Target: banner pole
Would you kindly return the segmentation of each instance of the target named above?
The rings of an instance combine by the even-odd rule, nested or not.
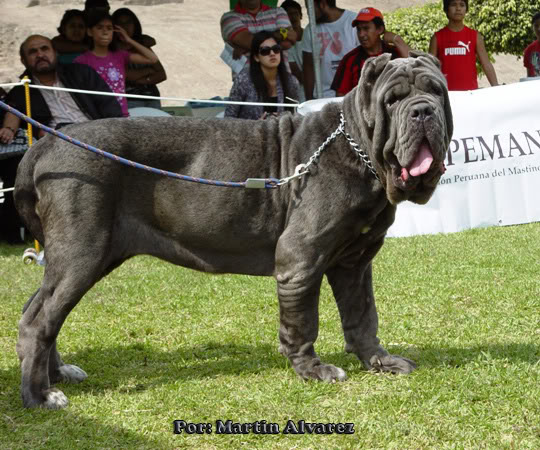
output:
[[[314,70],[315,82],[315,98],[323,98],[323,93],[321,77],[320,70],[320,49],[319,42],[317,38],[316,29],[316,21],[314,9],[314,5],[313,0],[306,0],[306,3],[308,12],[309,22],[308,26],[310,27],[312,39],[312,53]]]
[[[25,93],[26,107],[26,115],[31,118],[31,109],[30,94],[30,90],[29,86],[30,80],[26,75],[23,79]],[[31,147],[33,142],[32,135],[32,127],[30,123],[27,123],[28,146],[29,147]]]
[[[26,75],[22,80],[24,83],[25,96],[26,104],[26,115],[31,118],[31,107],[30,94],[30,90],[29,86],[30,80]],[[29,123],[27,123],[28,149],[32,146],[33,142],[33,134],[32,125]],[[34,239],[34,246],[37,253],[39,254],[40,250],[40,246],[38,241]]]

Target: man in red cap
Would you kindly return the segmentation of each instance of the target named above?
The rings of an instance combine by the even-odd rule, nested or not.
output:
[[[393,59],[400,57],[407,57],[410,49],[400,36],[391,32],[385,30],[385,26],[382,13],[378,10],[372,7],[368,7],[360,10],[356,18],[352,23],[352,27],[356,27],[360,45],[344,56],[339,65],[332,83],[332,89],[336,91],[336,96],[343,96],[353,89],[358,83],[363,65],[368,58],[380,55],[383,53],[390,53]]]

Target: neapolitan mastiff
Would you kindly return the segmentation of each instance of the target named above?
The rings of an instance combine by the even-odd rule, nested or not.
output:
[[[356,354],[368,369],[408,374],[416,365],[410,360],[389,354],[379,343],[377,336],[378,321],[373,293],[371,261],[382,246],[386,231],[393,222],[397,203],[407,200],[422,204],[429,200],[443,171],[445,154],[452,132],[452,120],[446,84],[434,57],[417,53],[410,58],[391,61],[386,54],[365,62],[359,86],[345,97],[342,104],[330,103],[322,111],[305,116],[293,115],[262,121],[168,118],[106,119],[68,127],[65,133],[111,153],[154,167],[208,179],[241,180],[251,177],[283,178],[292,174],[296,166],[307,161],[340,124],[340,109],[345,119],[345,131],[366,153],[374,169],[372,173],[342,133],[328,144],[311,173],[284,186],[268,190],[222,188],[185,182],[130,168],[81,149],[49,135],[27,152],[19,167],[15,190],[16,206],[32,234],[45,246],[46,266],[42,285],[24,306],[17,346],[22,372],[22,396],[24,407],[64,408],[68,402],[64,394],[50,384],[82,381],[87,374],[76,366],[64,364],[56,349],[56,338],[66,317],[91,287],[127,259],[137,254],[150,254],[176,264],[206,272],[274,276],[277,281],[280,315],[280,350],[301,378],[331,381],[346,380],[344,370],[320,361],[313,348],[318,334],[318,302],[322,276],[326,275],[335,297],[342,322],[346,351]]]

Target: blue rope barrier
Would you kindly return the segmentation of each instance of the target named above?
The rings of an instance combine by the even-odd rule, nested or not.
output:
[[[252,178],[248,179],[244,182],[237,182],[213,180],[188,176],[164,170],[151,167],[113,154],[81,142],[38,122],[15,109],[0,100],[0,107],[21,119],[40,129],[81,148],[88,150],[94,153],[125,165],[135,168],[147,171],[160,175],[181,180],[203,184],[222,187],[243,188],[273,189],[279,186],[280,180],[275,178],[259,178],[261,179]]]

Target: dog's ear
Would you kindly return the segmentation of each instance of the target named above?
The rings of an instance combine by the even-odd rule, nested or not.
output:
[[[385,53],[377,57],[372,57],[367,59],[362,69],[361,76],[359,83],[360,89],[366,88],[370,93],[377,79],[384,69],[391,58],[391,54]]]
[[[363,116],[369,128],[373,129],[375,117],[371,113],[372,101],[373,103],[372,94],[376,81],[387,65],[391,58],[391,54],[385,53],[379,56],[367,59],[362,69],[361,76],[358,85],[358,89],[357,98],[361,98],[363,104],[359,105]]]
[[[439,70],[441,66],[439,59],[429,53],[426,53],[421,51],[415,50],[411,50],[409,53],[409,57],[414,58],[421,58],[426,62],[434,64]]]

